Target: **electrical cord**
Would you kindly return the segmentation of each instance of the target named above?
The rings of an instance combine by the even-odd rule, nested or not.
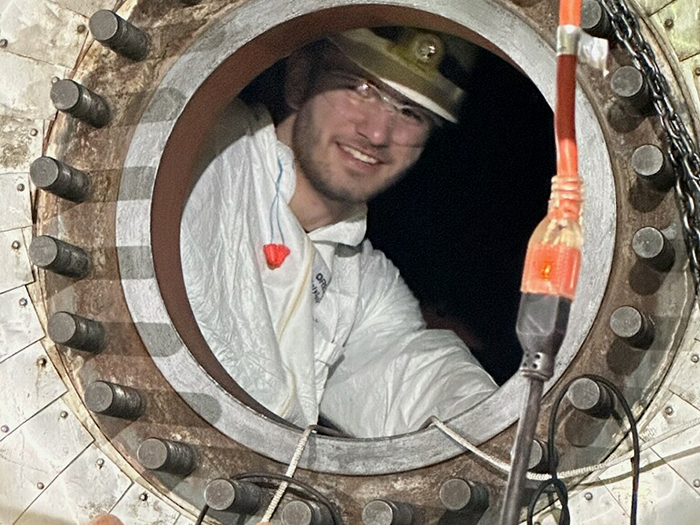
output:
[[[208,512],[209,508],[209,504],[205,504],[202,508],[202,509],[196,520],[194,525],[201,525],[203,522],[204,517],[205,517]]]
[[[641,453],[637,426],[630,405],[618,387],[608,380],[598,375],[586,374],[568,382],[558,394],[552,406],[548,432],[548,469],[551,479],[543,481],[535,491],[528,507],[527,524],[532,525],[537,501],[549,486],[553,486],[559,497],[562,510],[559,521],[559,525],[568,525],[570,521],[570,515],[568,507],[568,495],[566,487],[558,477],[556,464],[554,443],[558,409],[570,386],[577,380],[581,378],[587,378],[606,386],[614,395],[621,406],[629,423],[633,444],[632,469],[632,491],[630,521],[630,525],[636,525],[637,519],[639,481],[640,471],[640,457]]]

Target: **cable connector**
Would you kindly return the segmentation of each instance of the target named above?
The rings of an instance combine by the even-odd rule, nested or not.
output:
[[[524,377],[547,381],[553,376],[554,370],[555,358],[562,344],[567,328],[571,304],[571,300],[565,297],[546,294],[522,293],[516,327],[516,333],[524,351],[524,355],[520,367],[520,372]]]

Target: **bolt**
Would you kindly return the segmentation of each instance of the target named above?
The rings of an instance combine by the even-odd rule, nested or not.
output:
[[[4,38],[3,38],[1,39],[0,40],[0,48],[6,48],[8,45],[8,40]]]
[[[96,463],[97,467],[101,469],[104,465],[104,459],[101,458],[96,461]]]
[[[19,250],[19,249],[21,245],[19,241],[13,241],[11,245],[11,248],[14,250]]]
[[[696,67],[694,70],[694,74],[697,76],[700,76],[700,67]]]
[[[584,497],[587,501],[591,501],[593,498],[593,497],[592,493],[588,492],[587,491],[584,495]]]
[[[9,431],[9,427],[7,425],[3,425],[0,427],[0,431],[3,433],[8,433]]]
[[[60,412],[60,416],[62,419],[66,419],[68,416],[68,412],[66,411],[62,411]]]
[[[25,189],[25,185],[23,183],[19,183],[17,186],[17,191],[19,192],[23,192]]]
[[[144,492],[139,497],[140,500],[143,501],[147,501],[148,499],[148,494]]]
[[[83,24],[79,24],[76,28],[77,33],[81,34],[85,32],[86,30],[86,26]]]
[[[38,135],[38,129],[34,128],[33,127],[30,131],[30,136],[34,136],[33,137]],[[58,80],[57,78],[56,80]]]
[[[693,486],[697,488],[700,488],[700,479],[697,479],[693,480]]]
[[[45,357],[41,357],[37,359],[36,364],[40,367],[45,367],[47,364],[47,360]]]
[[[671,29],[674,25],[674,21],[671,19],[666,19],[664,22],[664,27],[668,29]]]
[[[45,486],[44,485],[42,482],[38,482],[36,486],[38,490],[43,490]]]
[[[670,416],[673,415],[674,411],[673,407],[669,406],[667,406],[664,411],[666,415]]]
[[[59,77],[55,76],[51,78],[52,85],[53,84],[54,84],[58,82],[60,80]]]
[[[693,354],[691,357],[691,362],[696,363],[698,363],[700,360],[700,355],[696,354]]]
[[[19,301],[19,305],[22,307],[26,307],[28,303],[28,300],[25,298],[21,298]]]

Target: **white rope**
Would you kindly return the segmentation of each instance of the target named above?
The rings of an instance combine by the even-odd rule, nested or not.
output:
[[[316,425],[309,425],[304,431],[298,443],[291,461],[285,474],[289,477],[292,477],[302,456],[309,438]],[[280,484],[265,513],[261,521],[264,522],[269,522],[277,508],[285,492],[289,485],[289,482],[285,481]]]
[[[493,466],[506,473],[510,473],[510,465],[487,453],[480,450],[464,438],[435,417],[431,417],[430,420],[436,427],[460,445]],[[570,470],[556,474],[561,479],[565,479],[577,477],[589,474],[598,471],[607,469],[629,460],[633,457],[635,451],[631,451],[619,457],[608,460],[602,463]],[[640,448],[640,452],[646,450],[691,428],[700,424],[700,418],[696,418],[681,425],[644,443]],[[540,474],[528,472],[526,478],[537,481],[544,481],[550,479],[552,475],[546,474]]]

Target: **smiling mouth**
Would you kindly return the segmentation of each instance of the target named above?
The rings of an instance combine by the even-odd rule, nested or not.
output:
[[[375,158],[347,145],[339,144],[339,147],[344,151],[350,155],[355,159],[367,164],[371,165],[375,165],[379,163],[379,159]]]

